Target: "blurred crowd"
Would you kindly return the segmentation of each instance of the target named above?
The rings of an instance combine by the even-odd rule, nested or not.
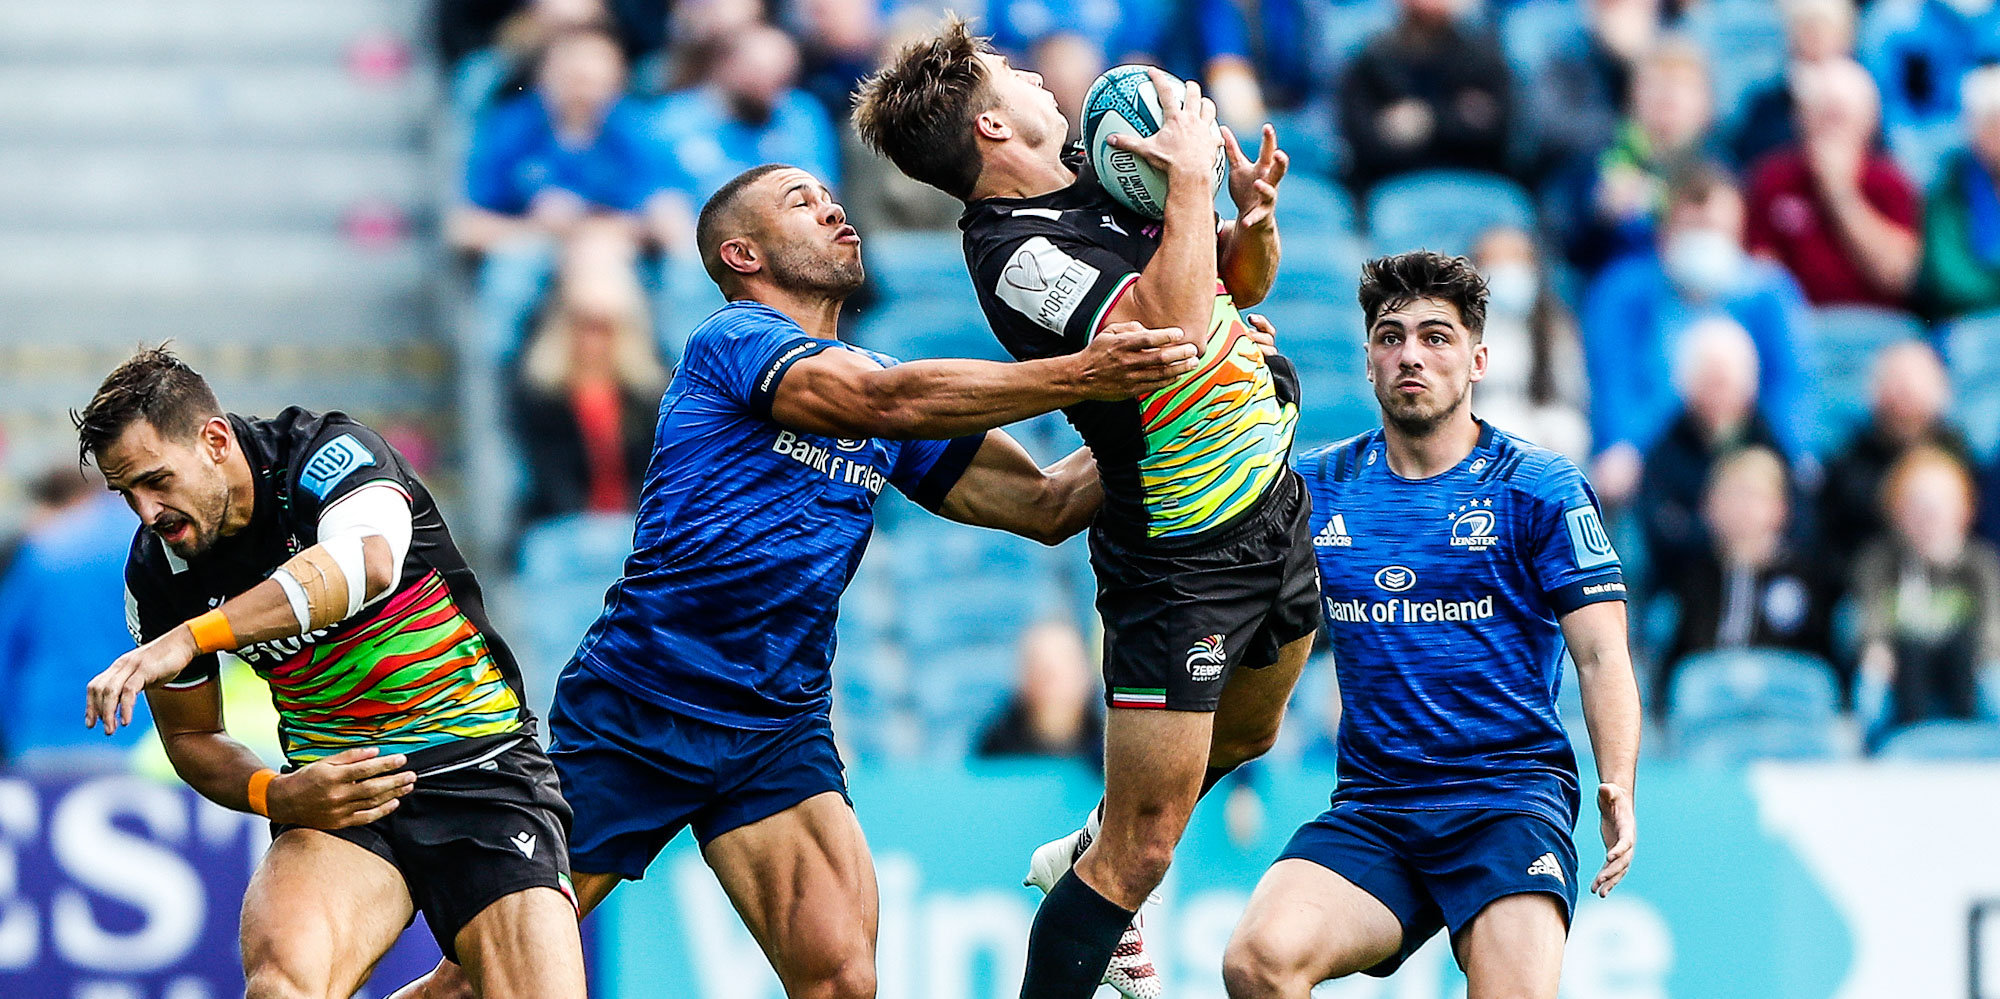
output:
[[[2000,6],[1984,0],[999,0],[959,7],[1018,64],[1036,71],[1075,121],[1090,81],[1115,62],[1149,62],[1200,80],[1239,134],[1272,120],[1296,164],[1281,204],[1295,299],[1352,303],[1350,273],[1312,270],[1321,246],[1388,252],[1386,208],[1401,191],[1463,192],[1433,210],[1482,218],[1479,197],[1527,207],[1462,244],[1489,280],[1492,373],[1474,394],[1480,416],[1583,462],[1608,510],[1635,582],[1634,635],[1647,667],[1648,712],[1664,722],[1674,710],[1682,664],[1732,650],[1778,650],[1823,664],[1849,720],[1869,746],[1929,718],[1996,719],[2000,697],[2000,470],[1990,452],[2000,431]],[[446,78],[445,143],[462,151],[459,191],[444,231],[473,274],[466,365],[497,381],[524,481],[515,507],[522,530],[565,517],[630,511],[646,465],[654,414],[682,337],[701,317],[669,286],[692,254],[692,216],[704,198],[739,170],[770,160],[800,165],[829,181],[864,235],[894,230],[955,236],[958,203],[901,177],[858,144],[848,123],[850,93],[888,48],[936,23],[942,5],[891,0],[444,0],[434,38]],[[1084,637],[1074,624],[1040,622],[1022,637],[1020,682],[966,748],[1093,755],[1098,732]],[[54,531],[37,526],[0,585],[0,609],[46,587],[35,568]],[[1280,344],[1360,349],[1354,328],[1279,327]],[[1346,422],[1302,421],[1301,448],[1365,429]],[[0,705],[22,658],[0,617]],[[1358,392],[1302,363],[1306,395]],[[83,519],[87,509],[50,493],[48,517]],[[1332,751],[1323,734],[1304,736],[1305,752]]]

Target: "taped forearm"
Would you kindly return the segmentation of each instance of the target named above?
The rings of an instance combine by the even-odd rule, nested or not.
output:
[[[319,521],[320,542],[288,560],[272,577],[283,590],[303,634],[343,621],[393,591],[411,543],[414,530],[408,497],[400,488],[386,482],[366,486],[339,500],[323,513]],[[386,548],[387,564],[370,573],[367,538],[380,538],[379,552]],[[370,592],[370,578],[384,580]]]

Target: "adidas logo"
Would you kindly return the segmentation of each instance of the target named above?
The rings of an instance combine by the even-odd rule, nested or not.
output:
[[[1335,514],[1314,538],[1312,543],[1316,547],[1352,547],[1353,539],[1349,534],[1342,514]]]
[[[1553,877],[1560,883],[1566,884],[1560,865],[1553,853],[1546,853],[1529,865],[1526,873],[1531,876],[1538,875],[1545,875]]]
[[[536,843],[536,837],[525,830],[514,835],[509,842],[514,846],[527,858],[532,858]]]

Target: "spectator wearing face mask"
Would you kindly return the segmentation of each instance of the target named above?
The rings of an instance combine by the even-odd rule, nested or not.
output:
[[[1562,453],[1580,463],[1589,460],[1588,392],[1581,349],[1574,321],[1549,283],[1537,249],[1528,233],[1514,228],[1497,228],[1482,235],[1472,256],[1487,285],[1487,314],[1482,341],[1490,348],[1488,370],[1476,388],[1475,405],[1481,417],[1520,437]]]
[[[1678,606],[1675,632],[1662,668],[1656,673],[1649,707],[1657,718],[1667,716],[1674,672],[1685,657],[1714,649],[1767,648],[1801,651],[1825,658],[1831,655],[1831,609],[1838,585],[1794,538],[1790,518],[1793,493],[1785,460],[1767,447],[1751,446],[1732,451],[1714,462],[1701,501],[1700,514],[1711,541],[1688,560],[1659,566],[1661,581]]]
[[[692,180],[696,198],[703,202],[729,179],[754,166],[771,162],[787,163],[805,170],[832,186],[839,187],[839,143],[826,111],[812,96],[795,86],[800,70],[800,55],[790,36],[770,25],[759,25],[723,38],[708,76],[699,86],[663,97],[653,117],[657,136],[671,148],[676,162]]]
[[[1582,337],[1592,396],[1593,483],[1600,496],[1612,504],[1628,500],[1638,486],[1645,452],[1664,435],[1678,408],[1667,363],[1684,332],[1706,316],[1725,315],[1749,333],[1757,363],[1755,407],[1775,433],[1780,453],[1798,456],[1798,429],[1806,418],[1802,354],[1808,341],[1809,317],[1797,285],[1783,269],[1745,254],[1740,246],[1744,205],[1731,177],[1719,167],[1703,165],[1681,172],[1669,186],[1658,238],[1652,250],[1608,268],[1587,289],[1582,316]]]
[[[1751,252],[1783,264],[1798,280],[1808,300],[1816,305],[1865,304],[1893,308],[1905,307],[1916,277],[1920,251],[1918,194],[1893,160],[1875,146],[1880,103],[1873,81],[1859,64],[1844,57],[1794,69],[1790,77],[1797,110],[1798,143],[1765,157],[1752,169],[1748,186],[1746,242]]]
[[[1988,543],[1970,535],[1976,500],[1970,473],[1955,457],[1937,448],[1922,447],[1902,456],[1884,483],[1883,501],[1891,532],[1865,548],[1857,562],[1853,584],[1862,615],[1862,693],[1856,696],[1865,718],[1876,718],[1876,733],[1932,718],[1973,718],[1980,715],[1980,676],[2000,663],[2000,558]]]
[[[1967,147],[1948,158],[1928,199],[1925,211],[1923,260],[1918,281],[1918,306],[1926,313],[1941,320],[2000,307],[2000,66],[1989,66],[1967,75],[1962,88]]]

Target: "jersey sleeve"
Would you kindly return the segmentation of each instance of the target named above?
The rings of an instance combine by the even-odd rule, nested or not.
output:
[[[837,345],[835,341],[811,337],[796,325],[760,310],[740,309],[733,314],[722,316],[691,338],[682,361],[689,376],[740,405],[760,419],[769,419],[778,387],[790,366]]]
[[[124,603],[126,624],[135,644],[143,644],[158,638],[177,627],[194,615],[183,611],[170,596],[169,581],[159,578],[159,567],[139,555],[145,546],[161,544],[142,529],[134,545],[134,555],[129,559],[125,570]],[[219,658],[214,652],[195,656],[175,678],[161,685],[170,690],[189,689],[216,679],[219,674]]]
[[[385,481],[395,486],[408,498],[414,498],[413,478],[401,459],[375,431],[349,419],[329,419],[299,453],[305,456],[293,469],[293,512],[316,525],[320,515],[340,500],[367,485]]]
[[[1605,530],[1598,501],[1580,471],[1566,458],[1556,457],[1537,481],[1529,508],[1533,519],[1526,534],[1530,538],[1532,570],[1547,602],[1559,617],[1591,603],[1626,599],[1627,593],[1619,558]]]
[[[984,432],[948,440],[913,440],[901,442],[889,476],[891,483],[907,497],[926,509],[936,513],[946,497],[966,471],[987,436]]]
[[[1015,215],[975,261],[977,290],[997,336],[1010,353],[1021,359],[1057,356],[1081,350],[1095,334],[1106,315],[1139,276],[1137,268],[1108,248],[1088,241],[1053,221],[1031,216]]]

